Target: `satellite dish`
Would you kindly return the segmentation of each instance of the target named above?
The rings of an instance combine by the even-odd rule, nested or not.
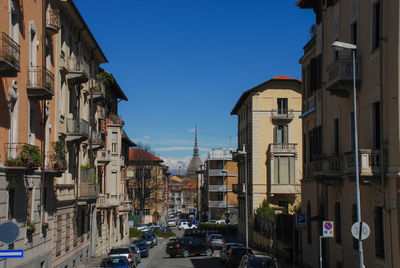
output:
[[[15,223],[11,221],[8,221],[0,225],[0,241],[6,244],[10,244],[15,242],[18,238],[20,234],[20,230],[19,226]]]

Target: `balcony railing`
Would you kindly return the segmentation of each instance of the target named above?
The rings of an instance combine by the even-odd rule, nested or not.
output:
[[[380,150],[363,149],[359,149],[358,155],[359,167],[359,171],[361,176],[371,176],[375,174],[380,174]],[[344,154],[344,172],[351,174],[355,172],[355,163],[354,152],[348,152]]]
[[[95,169],[91,168],[87,169],[81,168],[80,176],[79,191],[79,197],[82,198],[96,198],[98,194],[95,184]]]
[[[54,74],[48,70],[44,67],[34,66],[30,66],[28,69],[28,83],[27,88],[28,96],[35,97],[41,99],[51,99],[54,94]]]
[[[75,84],[84,83],[88,81],[89,75],[89,66],[83,56],[73,56],[69,57],[65,57],[66,62],[67,66],[66,67],[68,72],[67,77],[67,79],[71,82],[69,83]]]
[[[1,31],[0,48],[0,74],[5,75],[9,74],[11,76],[16,76],[16,72],[20,72],[20,46],[5,33]]]
[[[228,190],[228,186],[226,185],[209,185],[209,191],[226,191]]]
[[[51,34],[56,34],[59,30],[61,26],[59,13],[58,11],[51,8],[48,8],[46,12],[46,29],[48,34],[53,35]]]
[[[111,160],[111,154],[110,150],[102,149],[101,149],[97,151],[97,160],[99,164],[104,163],[109,163]]]
[[[297,144],[295,143],[271,143],[273,144],[269,144],[269,152],[272,153],[297,153]]]
[[[132,210],[132,205],[131,201],[125,201],[121,204],[123,205],[120,205],[119,210],[121,212],[131,212]]]
[[[340,57],[333,63],[327,67],[328,75],[328,80],[326,88],[331,94],[336,95],[340,97],[347,97],[353,89],[353,65],[352,56],[350,52],[346,51],[342,51]],[[360,64],[359,63],[360,57],[357,57],[356,62],[356,74],[355,72],[356,83],[359,83],[361,79],[361,73],[359,68]]]
[[[303,177],[305,178],[309,178],[317,176],[323,176],[336,177],[341,176],[343,172],[342,157],[333,155],[324,155],[319,157],[317,157],[319,158],[310,163],[303,166]]]
[[[294,110],[284,109],[276,109],[271,111],[272,119],[277,120],[292,120],[294,117]]]
[[[104,146],[105,145],[105,141],[101,132],[97,131],[92,131],[92,138],[91,136],[92,144],[92,149],[96,149]]]
[[[93,99],[94,101],[98,100],[101,100],[105,98],[105,89],[104,85],[99,82],[95,81],[94,82],[94,86],[91,88],[92,92],[87,96],[90,98],[91,98],[93,94]]]
[[[88,137],[89,133],[89,127],[88,122],[83,119],[79,118],[67,118],[67,134],[70,135],[79,136],[83,136]]]
[[[209,169],[208,171],[208,175],[211,176],[227,176],[228,174],[228,170],[222,169]]]
[[[113,114],[110,114],[107,118],[107,125],[123,125],[124,123],[121,116]]]
[[[209,207],[215,207],[220,208],[227,207],[227,205],[228,205],[226,201],[209,201]]]
[[[42,158],[40,149],[36,146],[23,143],[5,143],[5,152],[6,158],[5,165],[9,168],[36,168],[42,166]]]
[[[66,170],[67,168],[67,162],[65,154],[63,156],[63,152],[56,152],[54,149],[54,142],[50,147],[49,152],[48,150],[45,154],[45,171],[48,172],[62,172]]]

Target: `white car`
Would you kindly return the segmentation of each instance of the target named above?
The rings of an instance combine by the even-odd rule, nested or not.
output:
[[[176,225],[176,221],[174,220],[170,220],[167,222],[167,226],[171,227],[175,227]]]
[[[226,224],[226,220],[218,220],[214,223],[219,224]]]
[[[193,229],[197,229],[197,226],[191,223],[187,222],[181,222],[178,227],[179,230]]]

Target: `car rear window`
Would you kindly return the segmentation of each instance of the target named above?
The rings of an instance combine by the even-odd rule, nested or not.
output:
[[[128,264],[127,260],[124,258],[111,258],[107,259],[103,259],[103,260],[100,265],[100,267],[115,267],[124,265]]]
[[[254,258],[249,261],[249,268],[276,268],[278,267],[273,260],[265,258]]]
[[[130,252],[129,253],[129,248],[115,248],[117,249],[112,249],[110,250],[110,254],[129,254]]]
[[[221,235],[213,235],[212,234],[211,239],[223,239],[223,236]]]

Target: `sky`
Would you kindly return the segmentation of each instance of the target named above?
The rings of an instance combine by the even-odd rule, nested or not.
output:
[[[194,139],[194,126],[198,125],[198,142],[202,159],[213,148],[237,148],[237,117],[229,114],[243,92],[278,75],[285,75],[301,80],[301,67],[299,60],[303,52],[302,48],[310,39],[310,28],[315,22],[315,16],[312,10],[304,10],[295,6],[296,0],[116,0],[73,0],[110,63],[101,65],[104,69],[112,73],[128,98],[128,102],[120,101],[119,112],[125,122],[125,130],[133,142],[150,145],[152,151],[172,165],[179,161],[187,162],[193,153]]]

